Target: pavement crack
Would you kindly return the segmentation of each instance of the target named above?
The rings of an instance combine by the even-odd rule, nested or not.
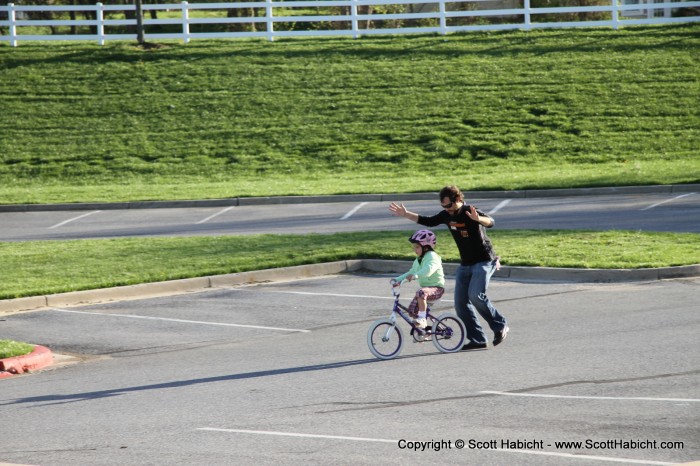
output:
[[[341,412],[370,410],[411,406],[432,403],[437,403],[447,401],[451,401],[496,396],[492,394],[471,394],[458,396],[435,398],[424,400],[391,401],[377,402],[338,402],[315,404],[306,406],[319,406],[323,405],[328,406],[347,406],[343,408],[321,410],[316,412],[318,414],[325,414]]]
[[[699,374],[700,373],[700,369],[695,370],[673,373],[660,374],[636,377],[613,379],[587,380],[580,380],[557,383],[525,388],[521,389],[506,391],[503,393],[525,393],[552,388],[557,388],[567,386],[587,384],[605,384],[631,382],[638,381],[660,379],[665,378]]]
[[[575,289],[577,290],[562,291],[558,292],[548,293],[533,295],[524,296],[512,298],[498,299],[498,302],[521,301],[519,300],[538,298],[555,296],[562,295],[577,293],[581,292],[590,291],[587,289]]]

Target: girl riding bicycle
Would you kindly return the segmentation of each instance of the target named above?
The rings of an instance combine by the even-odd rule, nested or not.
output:
[[[414,261],[409,271],[391,280],[393,286],[399,286],[404,279],[410,281],[417,279],[420,287],[408,308],[408,312],[414,319],[415,327],[423,328],[427,326],[426,316],[427,302],[437,301],[444,293],[445,283],[441,257],[433,250],[436,245],[436,236],[431,230],[418,230],[408,239],[413,245],[414,253],[418,256]]]

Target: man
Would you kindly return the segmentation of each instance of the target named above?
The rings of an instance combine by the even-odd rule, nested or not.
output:
[[[459,250],[461,260],[456,275],[454,303],[458,315],[465,325],[469,343],[463,346],[462,350],[487,349],[487,339],[479,322],[475,310],[479,313],[494,333],[493,346],[499,345],[507,336],[509,329],[506,320],[492,304],[488,298],[486,292],[490,278],[497,268],[499,263],[490,240],[484,229],[494,227],[494,220],[474,206],[464,204],[463,193],[455,186],[447,186],[440,191],[441,208],[445,209],[433,216],[427,217],[407,210],[403,204],[392,203],[389,209],[393,215],[403,217],[424,226],[433,227],[442,224],[447,225]]]

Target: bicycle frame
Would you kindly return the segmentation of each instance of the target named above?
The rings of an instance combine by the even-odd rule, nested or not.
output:
[[[407,315],[408,308],[399,302],[400,296],[400,290],[405,280],[400,284],[392,288],[392,293],[395,299],[391,314],[389,319],[395,326],[397,321],[396,316],[398,313],[411,328],[413,332],[418,332],[419,335],[426,335],[430,332],[416,326],[415,325],[412,319]],[[436,317],[431,314],[431,310],[429,304],[426,307],[426,318],[431,322],[435,321]],[[388,337],[390,330],[389,328],[386,337]]]

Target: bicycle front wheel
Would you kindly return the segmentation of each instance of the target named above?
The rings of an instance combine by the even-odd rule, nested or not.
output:
[[[370,327],[367,334],[367,343],[370,351],[375,357],[385,360],[395,358],[401,352],[403,345],[403,336],[401,331],[395,323],[388,319],[381,319],[374,322]]]
[[[460,351],[466,338],[466,330],[464,325],[460,318],[453,314],[442,314],[433,324],[433,331],[432,340],[435,346],[440,352],[449,353]]]

